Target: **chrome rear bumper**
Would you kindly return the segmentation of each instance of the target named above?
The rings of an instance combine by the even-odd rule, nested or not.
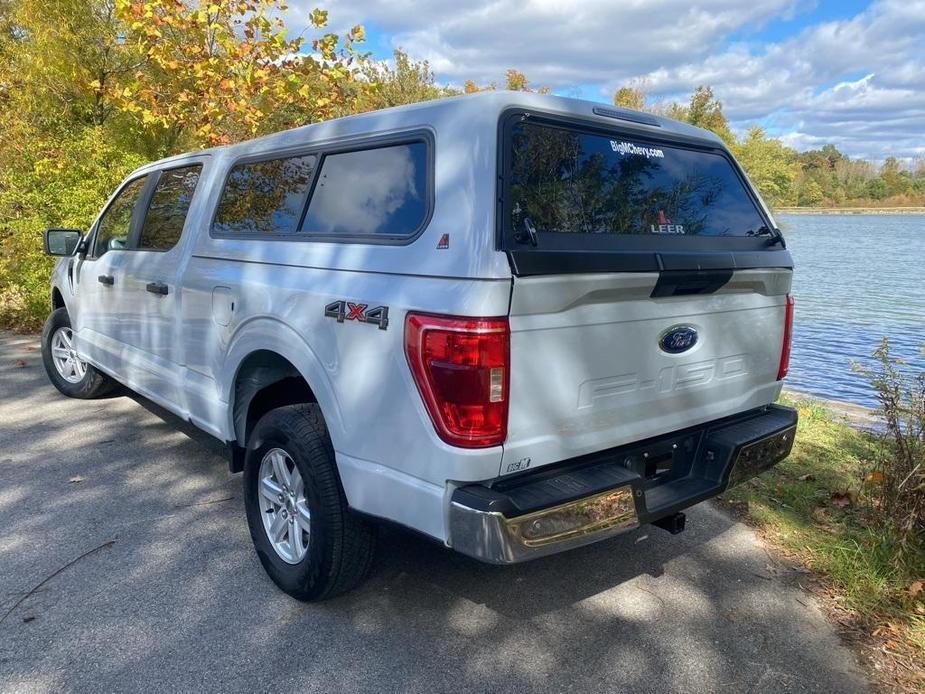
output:
[[[682,510],[725,491],[783,460],[792,448],[798,417],[794,409],[772,404],[763,408],[631,445],[613,449],[522,474],[456,488],[450,501],[448,544],[457,551],[486,562],[498,564],[516,563],[597,542],[649,522],[665,527],[683,528]],[[660,467],[651,465],[653,460],[662,460],[668,470],[659,474]],[[666,520],[680,516],[682,524],[666,524]]]
[[[616,535],[639,525],[631,487],[625,486],[599,494],[513,518],[508,518],[499,512],[477,510],[453,501],[450,508],[450,531],[455,550],[490,563],[501,564],[515,563],[585,545]]]

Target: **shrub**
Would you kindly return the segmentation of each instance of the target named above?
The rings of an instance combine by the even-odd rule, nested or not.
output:
[[[88,229],[104,202],[126,174],[143,163],[143,159],[108,140],[100,128],[87,128],[59,134],[55,137],[40,137],[33,131],[16,132],[16,141],[24,146],[9,145],[0,164],[0,325],[26,330],[40,327],[49,310],[50,302],[48,280],[53,261],[42,253],[42,230],[51,227]]]
[[[873,353],[875,364],[871,368],[855,366],[857,370],[865,374],[877,392],[885,428],[876,435],[881,451],[867,477],[869,494],[879,510],[878,519],[895,534],[902,551],[920,552],[925,550],[925,450],[925,371],[917,372],[902,360],[890,356],[890,341],[885,337]],[[925,357],[925,343],[920,349]]]

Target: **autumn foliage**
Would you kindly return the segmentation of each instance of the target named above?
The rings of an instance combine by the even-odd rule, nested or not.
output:
[[[126,26],[126,48],[139,56],[139,64],[130,79],[110,91],[113,102],[124,112],[137,115],[144,127],[161,131],[168,144],[174,144],[183,133],[196,142],[218,145],[259,134],[275,113],[291,109],[293,122],[276,124],[284,127],[338,116],[346,104],[358,70],[355,44],[363,40],[363,27],[356,26],[342,39],[330,32],[313,40],[314,59],[303,54],[304,38],[288,38],[286,28],[276,11],[286,7],[268,0],[217,0],[205,3],[172,0],[116,1],[117,16]],[[311,27],[319,30],[327,24],[327,13],[317,9],[310,14]]]

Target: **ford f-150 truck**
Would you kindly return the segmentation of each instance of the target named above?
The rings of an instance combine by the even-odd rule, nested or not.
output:
[[[797,413],[776,403],[789,364],[792,258],[766,206],[720,139],[707,131],[661,117],[576,100],[523,93],[495,92],[435,101],[324,122],[234,145],[176,156],[139,168],[118,187],[89,231],[47,230],[45,250],[60,257],[51,280],[52,311],[43,334],[43,358],[51,382],[65,395],[92,399],[121,383],[228,444],[230,469],[243,472],[247,520],[261,563],[280,588],[302,600],[324,599],[358,585],[371,567],[378,519],[404,525],[478,560],[506,564],[563,551],[648,523],[679,533],[685,509],[755,475],[789,455],[796,427]]]

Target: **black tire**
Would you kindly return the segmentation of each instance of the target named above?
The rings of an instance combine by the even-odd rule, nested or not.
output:
[[[248,442],[243,478],[245,506],[251,537],[263,567],[280,589],[299,600],[316,601],[327,599],[352,589],[365,579],[373,562],[376,540],[375,525],[349,511],[336,468],[334,453],[319,406],[312,404],[299,404],[271,410],[259,420]],[[283,449],[298,469],[304,482],[305,502],[311,514],[309,539],[305,556],[296,564],[285,562],[272,545],[265,525],[258,495],[261,462],[272,449]]]
[[[61,375],[55,365],[52,354],[52,339],[59,330],[70,329],[71,325],[67,309],[62,307],[55,310],[50,314],[43,328],[41,342],[43,365],[50,380],[57,390],[69,397],[84,399],[90,399],[102,397],[110,393],[116,385],[115,381],[87,363],[85,372],[81,380],[74,382],[69,381]]]

